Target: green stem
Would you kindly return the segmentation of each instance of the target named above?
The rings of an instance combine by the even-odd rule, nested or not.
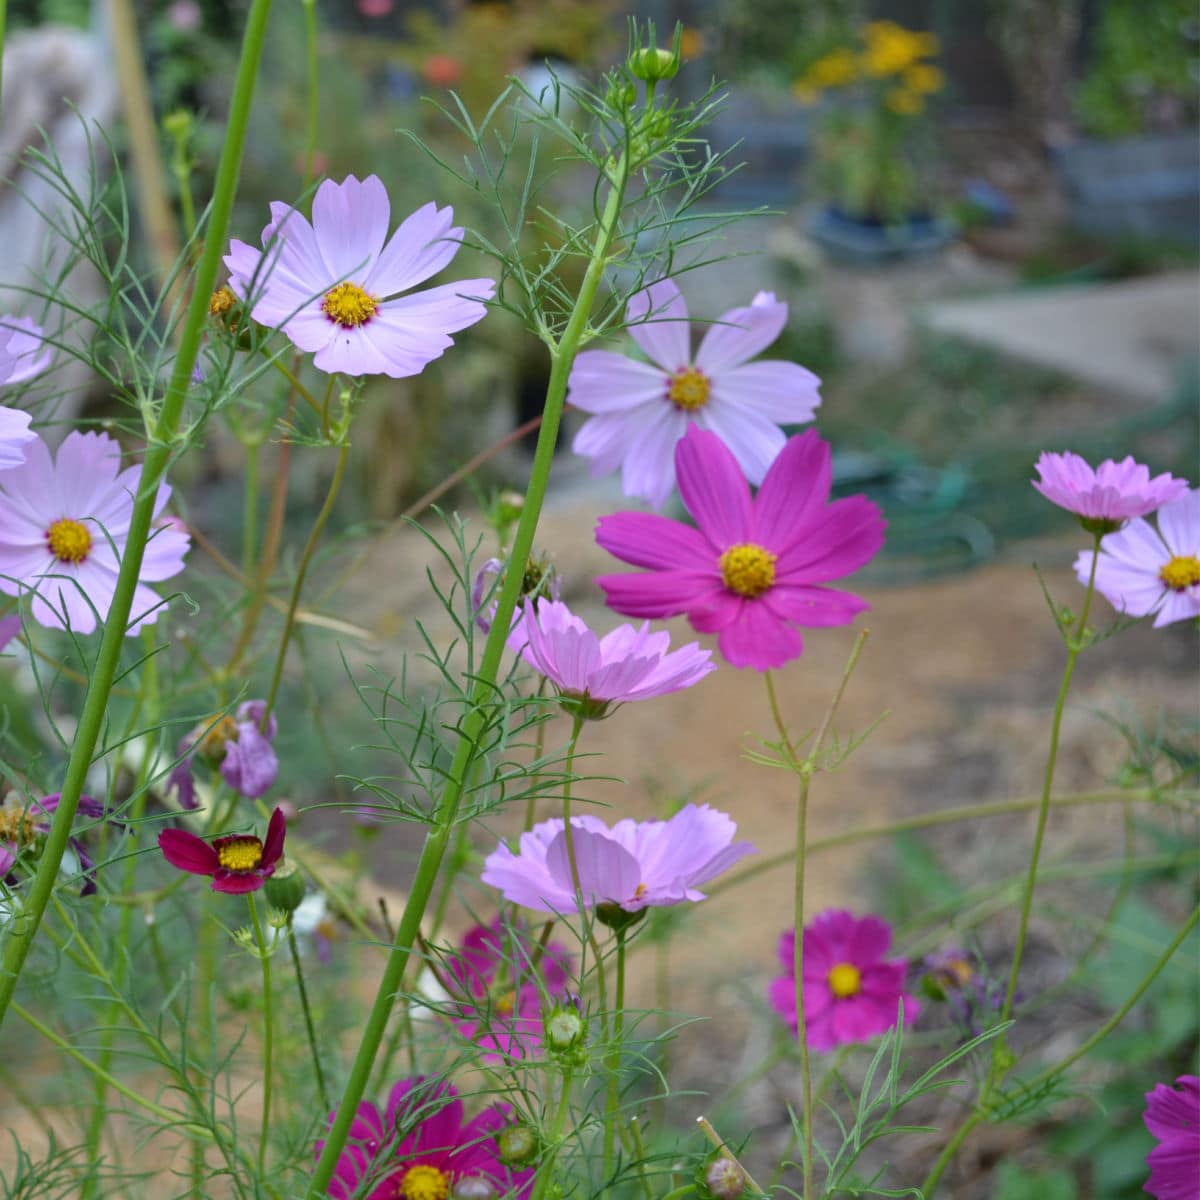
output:
[[[616,978],[613,1011],[612,1032],[605,1064],[607,1076],[605,1136],[606,1140],[605,1161],[610,1163],[615,1154],[615,1141],[618,1122],[620,1118],[620,1078],[624,1024],[625,983],[626,971],[626,931],[619,928],[616,932],[617,949],[616,954]],[[609,1168],[605,1168],[605,1178],[609,1178]]]
[[[1116,1012],[1088,1038],[1069,1054],[1021,1085],[1023,1094],[1034,1094],[1043,1089],[1091,1051],[1120,1024],[1162,972],[1178,949],[1200,920],[1200,907],[1197,907],[1147,974]],[[981,1103],[955,1132],[943,1150],[921,1189],[924,1200],[931,1200],[942,1176],[958,1150],[974,1128],[989,1117],[990,1109]]]
[[[548,1141],[549,1151],[538,1171],[536,1184],[531,1200],[543,1200],[551,1181],[554,1163],[561,1142],[568,1113],[573,1081],[571,1069],[564,1069],[560,1100],[552,1123]]]
[[[496,710],[495,685],[522,579],[522,571],[509,569],[505,574],[471,698],[442,795],[425,839],[408,897],[338,1110],[310,1182],[308,1196],[319,1197],[327,1190],[363,1094],[426,909],[454,827],[469,769],[478,751],[480,737]],[[514,540],[510,564],[528,561],[546,491],[565,398],[567,381],[601,282],[624,199],[627,169],[622,163],[601,217],[593,251],[572,315],[554,353],[544,412],[523,509]]]
[[[264,1176],[266,1155],[270,1125],[270,1113],[272,1090],[273,1033],[274,1027],[271,984],[270,952],[260,923],[254,893],[248,893],[247,898],[253,928],[262,968],[264,1024],[263,1043],[263,1097],[257,1165],[260,1177]]]
[[[271,0],[252,0],[230,107],[202,258],[198,266],[177,355],[157,420],[148,432],[150,442],[142,466],[139,491],[133,506],[126,545],[95,665],[83,703],[61,790],[61,798],[26,898],[22,921],[9,928],[0,969],[0,1027],[4,1021],[26,959],[50,899],[105,718],[124,643],[129,616],[151,526],[160,483],[174,453],[174,443],[208,314],[208,305],[225,244],[239,174],[255,81],[264,41]]]
[[[323,1111],[327,1112],[332,1110],[323,1070],[299,951],[292,922],[289,915],[287,930],[288,942],[296,976],[298,991],[318,1089]]]
[[[349,452],[349,444],[345,442],[340,449],[337,464],[323,505],[313,525],[301,556],[291,592],[289,603],[271,682],[268,692],[262,720],[265,725],[274,706],[282,679],[288,647],[295,624],[295,619],[305,578],[325,524],[331,514],[343,480]]]
[[[259,466],[261,443],[256,440],[243,442],[246,454],[243,502],[242,573],[249,579],[254,569],[257,553],[258,506],[259,502]]]

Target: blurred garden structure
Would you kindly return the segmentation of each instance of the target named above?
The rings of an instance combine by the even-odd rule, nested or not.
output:
[[[632,13],[616,0],[8,0],[0,121],[0,765],[0,1200],[319,1200],[829,1200],[848,1194],[979,1200],[1131,1200],[1171,1174],[1197,1091],[1200,527],[1200,19],[1193,0],[650,0]]]

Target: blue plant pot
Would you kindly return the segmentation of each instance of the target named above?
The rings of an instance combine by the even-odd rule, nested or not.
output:
[[[929,215],[914,215],[901,222],[885,224],[879,221],[854,218],[833,205],[820,209],[811,216],[806,225],[807,232],[831,258],[842,262],[869,264],[933,253],[942,249],[955,239],[957,230],[949,220]]]

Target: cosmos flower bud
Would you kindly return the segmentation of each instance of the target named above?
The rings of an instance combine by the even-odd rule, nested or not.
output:
[[[660,81],[672,79],[678,73],[681,62],[681,50],[682,26],[677,24],[671,50],[662,49],[653,45],[653,26],[650,27],[648,39],[650,44],[631,53],[627,62],[628,69],[634,77],[648,83],[656,83]]]
[[[496,1135],[496,1143],[499,1157],[502,1162],[512,1166],[528,1165],[536,1159],[540,1151],[539,1140],[535,1131],[525,1124],[514,1124],[503,1129]]]
[[[463,1179],[454,1184],[449,1200],[495,1200],[498,1192],[489,1180],[481,1176],[476,1176]]]
[[[547,1047],[555,1053],[568,1053],[577,1049],[583,1044],[586,1036],[586,1025],[578,1010],[572,1005],[557,1005],[544,1016],[544,1040]]]
[[[268,904],[290,916],[300,905],[306,895],[306,883],[303,875],[297,866],[287,860],[283,860],[264,884],[264,894]]]
[[[636,102],[637,90],[633,84],[619,78],[614,78],[610,82],[605,95],[605,102],[608,107],[618,112],[628,112]]]
[[[718,1151],[705,1167],[703,1177],[703,1190],[714,1200],[738,1200],[745,1192],[747,1185],[746,1175],[742,1169],[733,1159]]]

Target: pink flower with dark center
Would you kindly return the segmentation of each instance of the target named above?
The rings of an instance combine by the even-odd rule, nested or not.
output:
[[[15,596],[32,593],[32,615],[42,625],[87,634],[108,616],[140,482],[141,466],[122,468],[119,444],[104,434],[71,432],[54,455],[39,437],[27,446],[25,463],[0,473],[0,591]],[[156,522],[147,541],[126,634],[134,634],[142,625],[155,623],[165,604],[147,583],[165,580],[181,572],[191,539],[174,526]],[[163,483],[156,498],[155,515],[158,519],[172,489]]]
[[[592,415],[581,427],[572,445],[575,452],[591,459],[591,473],[598,478],[621,468],[624,494],[645,499],[660,509],[676,483],[675,447],[691,426],[712,431],[727,445],[750,482],[758,485],[787,440],[779,426],[808,422],[820,403],[818,378],[800,366],[782,361],[748,361],[777,339],[787,321],[788,308],[771,293],[758,292],[750,306],[730,309],[709,327],[693,356],[687,306],[675,283],[668,279],[650,286],[630,299],[626,315],[631,336],[653,362],[649,364],[605,350],[586,350],[577,356],[569,380],[567,402]]]
[[[1174,1087],[1161,1083],[1145,1095],[1146,1109],[1143,1118],[1146,1127],[1159,1143],[1147,1156],[1150,1175],[1143,1189],[1158,1200],[1198,1200],[1200,1196],[1200,1076],[1185,1075],[1177,1078]]]
[[[1095,587],[1117,611],[1136,618],[1155,613],[1155,628],[1200,616],[1200,489],[1195,489],[1158,509],[1157,530],[1145,519],[1134,519],[1120,530],[1103,536],[1095,569]],[[1083,551],[1074,564],[1077,578],[1086,586],[1093,567],[1093,552]]]
[[[708,807],[688,804],[668,820],[636,822],[626,818],[610,828],[600,819],[587,815],[572,817],[572,839],[584,905],[614,904],[627,912],[706,899],[699,888],[756,849],[747,842],[732,844],[737,826],[728,815]],[[576,910],[576,894],[563,819],[555,818],[536,825],[520,837],[517,855],[502,843],[486,860],[481,881],[499,889],[510,902],[551,914],[565,914]]]
[[[803,961],[803,997],[808,1045],[815,1051],[829,1051],[839,1045],[863,1042],[894,1028],[902,1002],[905,1026],[911,1025],[920,1010],[917,1000],[903,990],[908,964],[905,959],[885,960],[891,941],[891,926],[875,915],[857,919],[848,910],[829,909],[819,914],[804,928]],[[794,930],[782,934],[778,953],[786,975],[771,982],[768,995],[772,1006],[794,1030],[798,1028],[794,968]]]
[[[685,615],[696,632],[717,633],[719,650],[733,666],[768,670],[799,656],[804,648],[798,628],[846,625],[870,606],[857,595],[831,589],[825,585],[864,566],[883,545],[885,523],[878,508],[862,495],[827,503],[832,479],[830,447],[812,430],[789,440],[772,465],[754,499],[735,458],[715,434],[691,428],[675,450],[681,498],[699,528],[653,514],[622,512],[600,518],[595,540],[622,561],[647,569],[644,573],[601,576],[598,580],[612,609],[631,617],[658,618]]]
[[[25,460],[25,445],[37,439],[37,434],[30,429],[31,418],[29,414],[4,406],[0,406],[0,471],[21,465]]]
[[[273,873],[283,854],[286,826],[284,815],[277,807],[270,817],[265,842],[254,835],[240,834],[219,837],[210,843],[185,830],[165,829],[158,835],[158,844],[168,862],[182,871],[212,877],[212,890],[233,894],[257,891]]]
[[[447,1082],[414,1077],[397,1082],[391,1089],[385,1114],[369,1101],[360,1102],[327,1194],[337,1200],[448,1200],[449,1196],[490,1195],[499,1200],[520,1200],[528,1195],[535,1173],[531,1170],[513,1170],[500,1161],[494,1137],[511,1122],[511,1110],[504,1104],[491,1105],[468,1122],[455,1088]],[[324,1141],[317,1141],[316,1156],[322,1152]],[[490,1184],[490,1191],[476,1184]]]
[[[416,375],[454,343],[450,335],[480,321],[496,288],[490,279],[464,280],[400,296],[445,268],[459,250],[464,229],[452,226],[453,210],[429,203],[407,218],[389,239],[390,203],[382,182],[373,175],[362,181],[350,175],[341,184],[326,179],[314,194],[311,223],[296,210],[278,202],[271,203],[271,220],[262,232],[263,252],[235,239],[225,260],[230,272],[229,288],[250,304],[253,320],[281,331],[301,350],[314,353],[314,365],[322,371],[350,375],[383,374],[396,378]]]
[[[1185,494],[1188,482],[1165,473],[1151,478],[1149,469],[1128,456],[1122,461],[1106,460],[1094,469],[1081,457],[1071,452],[1047,453],[1041,455],[1035,465],[1041,479],[1033,481],[1032,486],[1053,503],[1087,520],[1121,523],[1131,518],[1142,517]]]
[[[29,318],[4,315],[0,317],[0,385],[8,385],[26,382],[44,372],[51,362],[52,351],[45,345],[44,330]]]
[[[666,631],[651,633],[647,621],[638,628],[624,624],[599,638],[561,602],[544,599],[525,602],[523,618],[514,625],[507,644],[535,669],[548,678],[579,715],[594,718],[605,715],[610,705],[655,697],[688,688],[715,669],[710,652],[693,643],[669,652],[670,636]]]
[[[536,1053],[542,1040],[544,1004],[565,999],[572,963],[570,954],[560,943],[550,942],[534,965],[535,946],[524,929],[504,926],[498,916],[489,926],[475,926],[465,935],[460,952],[447,960],[446,967],[452,986],[452,998],[461,1016],[455,1023],[460,1033],[485,1050],[484,1061],[497,1061],[507,1058],[521,1059]]]

